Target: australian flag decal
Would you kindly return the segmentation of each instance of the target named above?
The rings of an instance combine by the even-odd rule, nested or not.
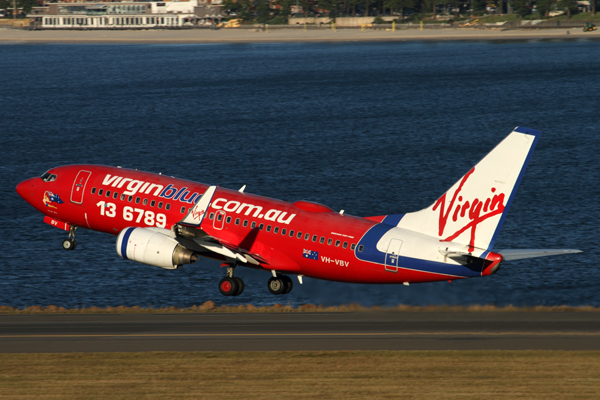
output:
[[[319,256],[319,253],[316,251],[309,250],[307,249],[303,249],[303,257],[315,260],[318,260]]]

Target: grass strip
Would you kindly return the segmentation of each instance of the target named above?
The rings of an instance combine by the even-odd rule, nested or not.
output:
[[[251,304],[234,306],[223,305],[219,306],[209,300],[199,306],[195,305],[188,308],[168,307],[158,308],[134,306],[130,307],[123,306],[102,308],[93,306],[88,308],[67,309],[53,305],[43,306],[32,306],[21,309],[0,304],[0,314],[103,314],[144,313],[271,313],[275,312],[282,313],[305,312],[357,312],[380,311],[423,312],[596,312],[600,311],[600,307],[586,306],[573,307],[569,306],[551,306],[517,307],[511,305],[503,307],[490,305],[454,306],[418,306],[400,305],[393,307],[364,307],[357,304],[330,306],[307,304],[296,307],[277,303],[271,306],[257,307]]]
[[[600,352],[528,351],[347,351],[337,352],[195,352],[31,354],[0,354],[0,399],[223,399],[227,398],[250,399],[381,399],[392,398],[415,399],[429,398],[444,399],[526,399],[533,398],[556,399],[578,399],[597,398],[600,388]]]

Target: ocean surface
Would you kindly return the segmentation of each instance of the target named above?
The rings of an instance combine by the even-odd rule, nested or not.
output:
[[[72,307],[133,305],[186,307],[212,300],[221,305],[319,304],[410,305],[600,305],[599,233],[599,114],[598,101],[600,44],[591,41],[438,43],[145,45],[0,45],[0,306],[54,305]],[[66,233],[43,223],[43,217],[15,193],[17,183],[63,164],[93,163],[136,168],[235,189],[247,184],[247,192],[288,200],[313,200],[358,216],[411,212],[428,206],[518,125],[542,130],[541,137],[499,237],[495,248],[578,248],[583,254],[505,262],[495,276],[465,280],[406,286],[345,284],[307,279],[287,296],[272,296],[265,287],[270,273],[237,268],[236,274],[246,281],[246,291],[239,297],[221,297],[217,285],[224,272],[215,261],[204,260],[172,272],[120,259],[115,250],[115,237],[81,229],[77,233],[78,249],[68,253],[60,247]]]

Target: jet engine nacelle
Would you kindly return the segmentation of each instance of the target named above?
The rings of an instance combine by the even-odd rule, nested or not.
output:
[[[166,269],[177,269],[183,264],[192,264],[196,259],[193,252],[180,245],[172,236],[172,232],[165,229],[149,228],[138,228],[130,227],[122,230],[117,238],[116,245],[117,252],[122,258]]]

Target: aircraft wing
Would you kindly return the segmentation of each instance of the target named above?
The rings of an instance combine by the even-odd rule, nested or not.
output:
[[[530,258],[549,256],[558,255],[579,253],[583,252],[581,250],[573,249],[507,249],[495,251],[502,255],[504,261],[509,261]]]
[[[189,248],[195,248],[194,244],[205,250],[245,263],[257,265],[261,263],[269,264],[261,255],[251,253],[243,249],[238,246],[223,239],[211,236],[202,229],[202,224],[205,220],[206,214],[211,201],[217,188],[216,186],[210,186],[189,211],[185,217],[177,224],[176,236],[182,245]]]

